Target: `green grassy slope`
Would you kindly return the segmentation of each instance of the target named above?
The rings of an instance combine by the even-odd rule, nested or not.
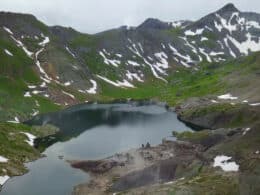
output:
[[[14,118],[15,116],[20,118],[21,120],[28,119],[33,109],[38,110],[41,112],[45,112],[58,109],[51,101],[43,97],[38,96],[34,96],[31,98],[27,98],[23,96],[28,89],[28,85],[35,85],[40,84],[40,80],[38,75],[35,70],[35,66],[33,60],[27,56],[23,50],[15,45],[14,41],[2,30],[0,30],[0,56],[1,60],[0,67],[0,92],[1,96],[0,101],[0,121],[6,121]],[[11,52],[14,56],[7,55],[4,50],[6,49]],[[39,104],[39,107],[36,106],[36,100]]]
[[[260,70],[260,53],[254,53],[252,55],[235,60],[229,61],[223,63],[201,64],[200,69],[197,71],[179,67],[176,72],[172,74],[167,78],[168,82],[167,84],[156,79],[151,80],[143,84],[137,84],[135,89],[127,89],[117,88],[102,82],[102,96],[117,99],[124,98],[143,99],[150,98],[168,102],[170,105],[174,105],[183,101],[191,97],[200,97],[208,95],[217,95],[229,91],[243,91],[248,92],[249,87],[256,88],[259,83],[257,75]],[[257,95],[258,94],[253,94],[250,96]]]
[[[0,163],[0,175],[4,175],[6,174],[10,176],[20,175],[26,172],[28,170],[24,167],[24,163],[33,160],[35,160],[41,156],[40,152],[33,147],[32,147],[27,143],[28,139],[24,132],[33,134],[38,137],[43,137],[57,132],[57,128],[49,126],[43,127],[30,127],[22,124],[0,123],[0,154],[6,158],[9,159],[7,163]]]

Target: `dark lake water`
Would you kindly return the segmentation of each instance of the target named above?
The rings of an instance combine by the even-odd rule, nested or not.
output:
[[[173,112],[167,111],[164,107],[156,105],[145,105],[139,106],[135,104],[94,104],[90,105],[81,105],[70,108],[60,112],[38,116],[27,123],[36,125],[51,124],[58,126],[62,131],[54,137],[49,137],[48,139],[42,140],[38,143],[39,147],[48,147],[43,153],[47,156],[34,162],[28,163],[26,165],[30,171],[28,174],[10,179],[4,186],[1,195],[69,195],[75,185],[89,181],[89,175],[77,169],[71,168],[65,160],[96,159],[107,157],[115,153],[138,147],[149,142],[152,146],[161,143],[162,138],[169,137],[173,130],[180,131],[191,129],[177,119],[177,115]],[[59,159],[59,156],[64,156],[64,159]]]

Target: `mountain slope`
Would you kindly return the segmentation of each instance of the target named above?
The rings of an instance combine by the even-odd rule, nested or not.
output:
[[[136,27],[122,27],[92,35],[81,33],[71,28],[66,28],[58,26],[50,27],[37,20],[34,16],[30,15],[0,12],[1,51],[2,59],[0,67],[3,73],[2,77],[21,78],[24,86],[18,87],[20,91],[19,95],[22,99],[34,97],[41,97],[44,101],[64,105],[73,104],[85,101],[101,99],[110,99],[113,92],[128,93],[125,89],[137,91],[152,84],[160,86],[168,85],[179,70],[183,68],[193,72],[200,68],[200,64],[207,63],[216,63],[247,55],[260,49],[260,15],[256,13],[241,12],[232,4],[228,4],[219,10],[206,16],[195,22],[188,21],[170,22],[165,22],[155,19],[148,19]],[[140,95],[137,97],[151,97],[152,91],[147,94]]]

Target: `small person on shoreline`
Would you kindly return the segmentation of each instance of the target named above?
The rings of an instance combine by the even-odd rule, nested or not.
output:
[[[150,143],[148,141],[145,147],[147,149],[151,147]]]
[[[144,144],[142,144],[142,149],[146,148],[145,149],[151,148],[151,146],[149,142],[148,141],[144,147]]]

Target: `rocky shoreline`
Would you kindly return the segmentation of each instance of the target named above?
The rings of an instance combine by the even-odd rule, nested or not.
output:
[[[101,193],[106,194],[110,192],[122,191],[134,188],[152,184],[171,181],[179,177],[176,173],[176,169],[183,169],[184,166],[188,166],[193,160],[201,158],[199,154],[203,148],[199,147],[186,142],[180,142],[166,141],[166,140],[158,146],[147,148],[134,149],[124,153],[116,154],[106,159],[95,161],[69,161],[72,167],[81,169],[90,173],[91,173],[92,179],[88,184],[83,184],[76,187],[73,194],[97,194]]]
[[[11,144],[14,142],[16,145],[15,149],[8,148],[7,152],[8,161],[4,163],[0,163],[0,175],[6,174],[6,180],[0,184],[0,192],[5,183],[12,177],[19,176],[26,174],[29,170],[25,167],[25,163],[28,163],[39,159],[40,158],[45,157],[37,147],[36,149],[37,140],[46,138],[53,135],[60,131],[58,128],[52,125],[36,126],[31,127],[23,124],[14,124],[8,123],[6,124],[0,124],[1,128],[5,128],[5,133],[12,134],[12,139],[6,141]],[[22,131],[33,133],[28,135],[33,136],[31,142],[24,140],[24,136],[22,135]]]
[[[242,108],[245,113],[250,113],[257,117],[260,112],[259,107],[250,107],[247,105],[240,105],[229,107],[225,110],[217,108],[214,112],[210,109],[210,117],[204,110],[202,115],[197,115],[201,108],[208,108],[215,105],[207,98],[188,101],[176,108],[179,119],[200,131],[194,132],[172,133],[178,139],[174,141],[164,139],[160,145],[147,148],[138,148],[103,159],[95,161],[69,161],[72,167],[88,172],[91,176],[91,181],[87,183],[75,186],[72,195],[93,194],[183,194],[200,194],[206,192],[209,194],[255,194],[260,191],[257,184],[260,180],[259,167],[260,158],[259,153],[260,145],[259,126],[258,119],[254,117],[256,122],[249,124],[245,120],[235,127],[230,124],[239,113],[233,111],[232,109]],[[220,156],[231,160],[222,162],[224,167],[230,162],[239,167],[238,170],[227,170],[221,166],[215,166],[217,160]],[[250,161],[250,165],[245,162]],[[203,126],[205,130],[201,130]]]

